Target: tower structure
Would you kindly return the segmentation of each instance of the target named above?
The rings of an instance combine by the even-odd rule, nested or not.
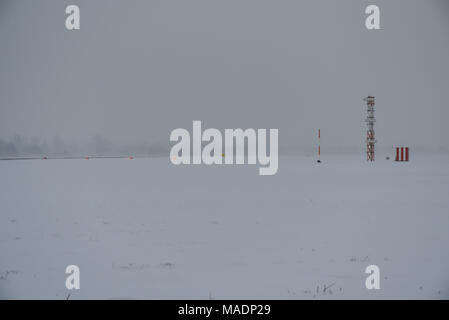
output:
[[[367,97],[363,99],[367,104],[367,116],[366,120],[367,126],[367,134],[366,138],[367,148],[366,152],[367,154],[367,161],[374,161],[375,159],[375,142],[376,144],[375,136],[374,125],[376,121],[374,113],[375,99],[372,95]]]

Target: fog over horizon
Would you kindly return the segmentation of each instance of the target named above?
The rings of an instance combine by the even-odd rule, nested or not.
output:
[[[312,152],[317,144],[317,130],[321,127],[323,152],[359,152],[365,149],[366,107],[362,99],[369,94],[376,97],[376,133],[378,150],[392,150],[392,146],[410,146],[412,150],[449,151],[449,105],[447,97],[449,86],[449,5],[445,0],[418,1],[336,1],[250,0],[206,1],[202,0],[156,1],[101,1],[1,0],[0,5],[0,156],[55,154],[164,154],[170,148],[169,135],[173,129],[184,128],[192,132],[192,120],[201,120],[204,128],[278,128],[280,153]],[[69,31],[65,29],[65,7],[71,4],[79,5],[81,12],[81,30]],[[365,28],[365,9],[370,3],[380,6],[381,30],[371,32]]]

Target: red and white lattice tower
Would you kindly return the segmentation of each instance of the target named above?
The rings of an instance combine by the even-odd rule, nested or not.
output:
[[[366,139],[367,147],[367,161],[374,161],[375,159],[375,142],[376,144],[375,136],[374,125],[376,121],[374,114],[375,97],[371,96],[367,96],[369,97],[364,98],[364,100],[367,104],[367,116],[366,120],[367,126],[367,135]]]

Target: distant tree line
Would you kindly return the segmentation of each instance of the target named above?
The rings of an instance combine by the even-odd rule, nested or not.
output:
[[[5,158],[9,157],[46,156],[82,156],[86,155],[95,156],[118,156],[125,155],[148,156],[163,156],[169,154],[169,147],[168,143],[135,143],[123,145],[113,143],[105,137],[99,135],[92,137],[88,143],[81,144],[65,142],[63,139],[57,136],[50,141],[44,140],[34,137],[31,139],[16,135],[10,139],[0,138],[0,156]]]

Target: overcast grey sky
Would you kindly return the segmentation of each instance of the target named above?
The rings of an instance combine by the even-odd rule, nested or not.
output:
[[[167,141],[171,130],[180,127],[191,129],[192,120],[202,120],[205,126],[217,128],[279,128],[279,145],[306,146],[316,144],[316,130],[321,127],[324,146],[364,146],[365,108],[362,98],[368,94],[377,96],[377,145],[440,146],[449,147],[449,89],[449,7],[446,0],[345,1],[323,0],[172,0],[112,1],[0,0],[0,138],[8,138],[16,134],[47,139],[57,136],[73,141],[85,141],[98,134],[118,143]],[[65,7],[70,4],[79,4],[81,12],[81,31],[65,30]],[[370,4],[379,5],[381,12],[381,31],[370,31],[365,28],[365,7]]]

